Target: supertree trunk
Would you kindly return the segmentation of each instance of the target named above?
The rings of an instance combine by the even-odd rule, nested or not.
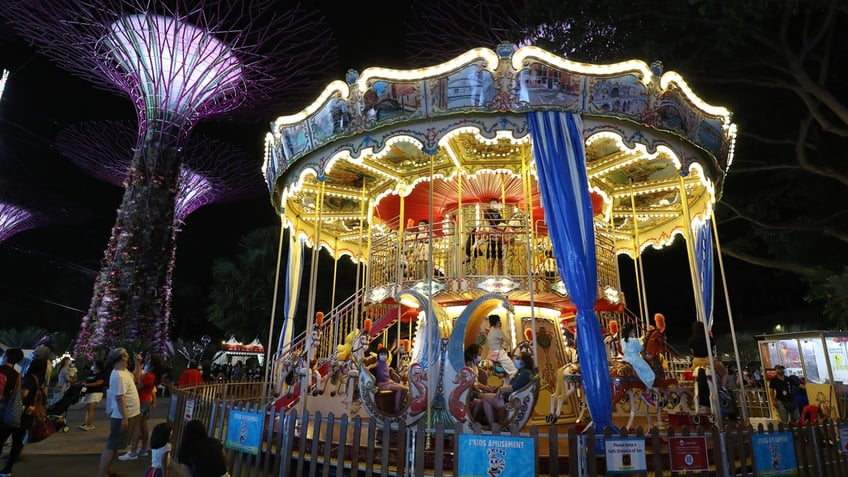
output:
[[[163,351],[167,338],[167,323],[162,321],[168,314],[170,265],[174,248],[174,212],[180,174],[181,154],[175,140],[168,143],[156,134],[147,136],[158,137],[156,141],[145,140],[135,153],[126,181],[125,192],[94,288],[94,295],[88,314],[84,317],[80,336],[77,341],[77,353],[92,358],[97,350],[105,350],[120,343],[127,344],[134,342],[138,347],[155,351]]]

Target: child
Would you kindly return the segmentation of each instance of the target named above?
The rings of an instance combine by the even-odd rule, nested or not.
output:
[[[151,464],[145,474],[145,477],[169,477],[170,457],[171,445],[170,441],[172,432],[172,426],[166,421],[155,426],[152,431],[150,436]]]

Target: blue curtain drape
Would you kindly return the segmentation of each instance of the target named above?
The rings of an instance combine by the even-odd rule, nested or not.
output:
[[[594,310],[597,293],[597,266],[592,205],[586,172],[581,120],[577,114],[557,112],[528,112],[528,124],[532,140],[541,197],[556,262],[571,298],[577,308],[576,325],[576,340],[587,403],[595,428],[600,431],[611,424],[611,391],[607,357],[605,352],[600,325]]]
[[[698,284],[702,293],[700,298],[702,307],[707,325],[711,328],[713,320],[713,262],[712,239],[712,231],[710,221],[708,220],[701,225],[693,224],[693,229],[694,249],[696,261],[696,267]]]
[[[303,258],[305,243],[298,238],[296,233],[293,232],[289,234],[287,269],[286,272],[286,285],[284,301],[284,320],[277,350],[284,351],[290,345],[293,337],[295,313],[299,299],[300,288],[303,272]]]

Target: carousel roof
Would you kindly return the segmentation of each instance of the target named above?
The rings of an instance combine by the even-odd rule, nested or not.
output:
[[[726,109],[709,105],[696,96],[678,74],[636,60],[605,66],[574,63],[535,47],[516,49],[475,49],[447,63],[420,70],[403,71],[374,68],[348,74],[347,83],[333,82],[312,105],[297,115],[278,118],[266,138],[265,174],[275,207],[285,211],[286,225],[313,242],[319,220],[321,244],[335,253],[365,258],[363,238],[368,227],[395,229],[402,223],[432,218],[435,224],[460,205],[486,203],[493,198],[533,214],[533,221],[544,218],[535,177],[536,171],[525,115],[528,111],[559,110],[582,114],[587,174],[593,194],[603,200],[596,221],[600,231],[614,240],[617,253],[635,254],[648,246],[662,247],[683,231],[684,221],[708,218],[719,195],[724,176],[732,160],[735,128]]]

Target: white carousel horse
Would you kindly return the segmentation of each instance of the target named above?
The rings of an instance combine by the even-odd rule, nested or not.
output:
[[[296,357],[290,356],[286,356],[277,362],[277,372],[275,380],[276,384],[276,391],[278,395],[287,394],[290,398],[292,389],[295,383],[296,369],[298,361]]]
[[[350,377],[345,371],[347,370],[349,360],[345,361],[341,360],[337,357],[331,358],[329,368],[326,375],[321,378],[320,393],[321,395],[325,394],[328,386],[331,385],[333,386],[329,396],[343,395],[346,390],[345,386]]]
[[[576,350],[571,347],[565,347],[565,364],[558,369],[554,374],[555,388],[551,396],[550,414],[546,418],[546,422],[552,423],[556,423],[561,413],[563,403],[568,400],[569,397],[580,389],[579,383],[567,378],[568,374],[572,374],[576,371],[579,375],[579,368],[575,368],[577,356]],[[578,423],[585,412],[585,406],[578,417]]]

